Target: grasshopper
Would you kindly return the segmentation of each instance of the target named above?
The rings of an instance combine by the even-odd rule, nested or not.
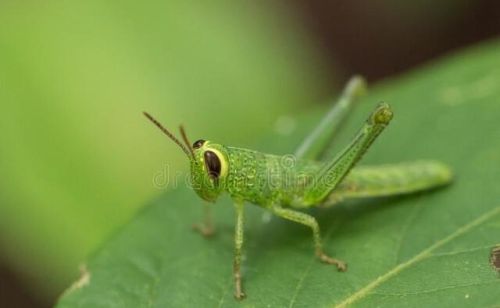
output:
[[[330,110],[319,124],[298,148],[293,156],[280,156],[263,153],[248,149],[227,146],[205,140],[198,140],[191,145],[181,124],[180,131],[184,144],[149,114],[143,113],[185,152],[190,162],[191,174],[191,183],[196,193],[204,200],[214,202],[223,192],[227,192],[233,200],[236,212],[235,237],[235,249],[233,267],[235,287],[234,295],[239,300],[245,297],[242,287],[241,267],[244,238],[244,203],[248,202],[263,207],[279,217],[305,225],[312,230],[316,257],[324,263],[335,265],[339,271],[346,271],[347,265],[342,261],[331,257],[324,252],[319,225],[314,217],[300,210],[318,206],[330,206],[349,198],[364,198],[390,196],[427,190],[450,183],[453,174],[446,165],[436,161],[422,161],[374,166],[360,166],[353,168],[392,119],[393,113],[389,105],[385,103],[379,103],[350,143],[338,154],[332,158],[323,159],[331,145],[332,138],[351,110],[355,99],[365,92],[366,84],[362,77],[355,76],[347,84],[339,100]],[[207,204],[204,223],[194,226],[205,236],[211,235],[214,230]]]

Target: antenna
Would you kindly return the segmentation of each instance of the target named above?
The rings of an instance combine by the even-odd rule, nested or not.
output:
[[[173,141],[178,145],[180,146],[180,147],[183,151],[188,157],[193,153],[189,151],[188,151],[184,145],[169,131],[164,127],[154,118],[148,113],[147,112],[143,112],[144,115],[154,124],[162,131]]]
[[[184,125],[180,125],[179,127],[181,135],[183,139],[183,140],[186,144],[194,160],[194,158],[195,158],[193,150],[191,146],[191,144],[188,138],[185,130],[183,126]]]

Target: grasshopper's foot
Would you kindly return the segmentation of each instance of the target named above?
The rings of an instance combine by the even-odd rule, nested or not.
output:
[[[215,233],[215,229],[213,226],[202,223],[198,223],[200,224],[194,224],[192,227],[193,230],[200,233],[203,236],[207,238],[212,237]]]
[[[323,262],[329,264],[335,265],[340,272],[345,272],[347,269],[347,264],[344,262],[340,260],[332,258],[327,255],[323,252],[322,251],[318,251],[317,254],[318,258]]]
[[[234,295],[237,300],[242,300],[247,296],[243,293],[242,288],[241,279],[241,275],[238,271],[237,273],[234,273],[235,283],[235,291]]]

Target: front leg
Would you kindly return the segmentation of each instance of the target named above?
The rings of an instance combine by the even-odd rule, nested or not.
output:
[[[235,251],[233,267],[233,274],[235,281],[235,291],[234,295],[236,299],[240,300],[246,297],[242,290],[241,275],[242,248],[244,239],[244,203],[238,200],[235,204],[236,215],[235,234]]]
[[[201,234],[205,237],[210,237],[214,235],[215,231],[215,230],[212,217],[212,210],[211,206],[208,202],[204,202],[204,217],[202,222],[193,225],[193,229]]]
[[[319,226],[315,218],[307,214],[295,210],[287,209],[283,208],[279,206],[273,206],[271,209],[274,214],[281,217],[307,226],[312,229],[316,255],[322,262],[335,265],[339,271],[347,271],[347,264],[344,262],[330,257],[325,253],[323,249]]]

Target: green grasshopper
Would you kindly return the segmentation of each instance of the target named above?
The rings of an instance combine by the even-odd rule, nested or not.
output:
[[[389,196],[412,193],[445,185],[451,181],[452,175],[450,169],[443,164],[435,161],[423,161],[375,166],[361,166],[353,168],[374,141],[389,123],[393,116],[391,108],[385,103],[380,103],[370,115],[350,144],[334,157],[322,162],[322,158],[330,147],[332,138],[350,111],[356,98],[365,91],[365,81],[360,77],[353,77],[348,83],[339,100],[331,109],[320,123],[298,148],[293,156],[281,156],[266,154],[252,150],[227,146],[204,140],[198,140],[191,145],[182,126],[180,130],[185,146],[148,113],[143,113],[184,151],[190,161],[191,173],[191,183],[196,193],[204,200],[214,202],[223,192],[227,192],[234,202],[236,213],[235,236],[235,251],[233,269],[235,284],[235,298],[243,299],[241,268],[244,224],[244,203],[248,202],[265,208],[277,216],[305,225],[312,230],[316,256],[324,263],[335,265],[339,271],[345,271],[347,267],[346,263],[328,256],[323,249],[319,225],[314,217],[299,210],[318,206],[330,206],[348,198],[363,198]],[[211,235],[214,231],[207,204],[204,222],[195,228],[206,236]]]

